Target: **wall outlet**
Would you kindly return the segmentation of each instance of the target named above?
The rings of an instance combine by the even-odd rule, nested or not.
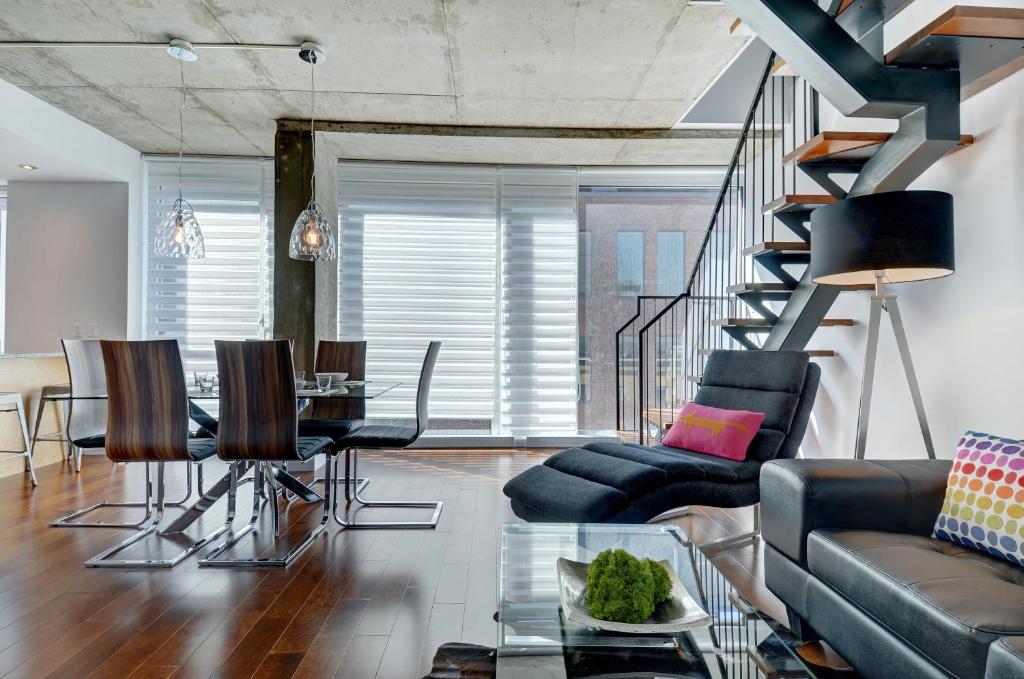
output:
[[[82,336],[83,324],[80,322],[73,322],[72,327],[72,338],[81,338]]]
[[[86,330],[86,337],[91,338],[96,338],[98,331],[97,323],[91,322],[86,324],[85,328]]]

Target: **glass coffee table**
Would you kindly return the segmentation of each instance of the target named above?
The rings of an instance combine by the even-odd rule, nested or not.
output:
[[[651,525],[569,524],[508,524],[503,526],[500,552],[497,679],[574,679],[581,677],[708,677],[716,679],[771,677],[819,679],[825,677],[804,664],[793,649],[798,642],[785,627],[763,615],[745,601],[705,555],[675,526]],[[605,632],[568,621],[561,611],[555,561],[560,557],[588,563],[601,551],[619,547],[638,557],[669,561],[693,599],[711,614],[712,626],[681,633],[640,635]]]

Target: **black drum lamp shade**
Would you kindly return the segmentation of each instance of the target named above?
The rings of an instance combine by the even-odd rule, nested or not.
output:
[[[944,277],[954,272],[953,198],[946,192],[920,190],[879,193],[850,198],[816,209],[811,216],[812,247],[810,270],[815,283],[830,285],[874,284],[880,271],[891,284]]]

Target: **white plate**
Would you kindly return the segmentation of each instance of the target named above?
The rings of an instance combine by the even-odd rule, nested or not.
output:
[[[649,621],[639,624],[625,623],[601,620],[590,616],[586,604],[586,587],[588,564],[559,557],[557,564],[557,573],[563,612],[570,621],[603,630],[628,633],[671,633],[709,627],[712,622],[710,615],[700,607],[683,586],[669,561],[658,561],[668,572],[672,586],[669,598],[657,606]]]

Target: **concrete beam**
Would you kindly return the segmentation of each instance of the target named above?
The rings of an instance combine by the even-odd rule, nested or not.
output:
[[[289,237],[295,220],[308,203],[310,196],[310,180],[313,164],[311,139],[307,128],[305,132],[278,130],[275,137],[274,259],[274,339],[293,339],[294,365],[296,370],[303,370],[312,375],[314,361],[316,336],[315,329],[316,269],[314,263],[290,259],[288,252]]]
[[[624,140],[736,139],[739,135],[739,129],[714,129],[696,128],[676,129],[654,128],[616,128],[520,127],[414,124],[399,123],[316,120],[315,131],[341,133],[496,138]],[[304,132],[308,135],[310,123],[309,119],[278,119],[277,124],[278,135],[282,132]]]

